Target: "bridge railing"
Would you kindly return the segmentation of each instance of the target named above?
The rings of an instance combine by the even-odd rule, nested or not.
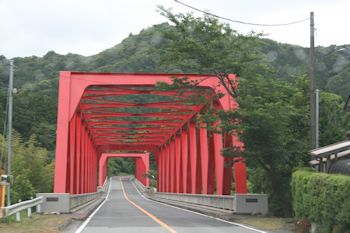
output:
[[[233,196],[223,196],[215,195],[193,194],[183,194],[167,193],[163,193],[157,192],[153,194],[155,198],[165,199],[169,200],[176,201],[205,206],[228,210],[234,210],[235,201],[235,197]]]
[[[43,202],[43,197],[40,197],[33,199],[17,203],[9,206],[0,208],[1,210],[0,214],[0,218],[6,218],[14,214],[16,214],[16,221],[20,221],[21,216],[20,213],[21,211],[26,210],[27,210],[27,216],[30,217],[32,213],[32,208],[35,207],[37,212],[40,212],[41,205]]]
[[[148,189],[141,183],[138,180],[134,179],[135,185],[139,191],[147,194],[149,198],[159,201],[164,202],[171,204],[176,204],[181,206],[185,208],[191,205],[195,205],[201,207],[208,207],[212,209],[216,209],[220,211],[230,211],[234,213],[251,214],[262,214],[264,215],[268,213],[268,199],[266,194],[245,194],[223,195],[192,194],[178,193],[152,192],[146,192]]]
[[[182,203],[183,207],[189,204],[213,208],[220,210],[226,210],[231,211],[235,213],[248,214],[262,214],[264,215],[268,213],[268,199],[266,194],[245,194],[223,195],[217,195],[195,194],[171,193],[154,192],[156,193],[150,194],[150,198],[157,200],[171,203],[172,202]]]
[[[80,194],[70,195],[70,208],[71,210],[83,205],[87,203],[102,197],[108,190],[109,183],[109,179],[107,177],[102,187],[98,187],[98,191],[93,193]]]
[[[43,202],[40,212],[45,213],[69,213],[74,212],[79,210],[90,203],[98,200],[103,198],[106,194],[108,190],[109,186],[109,179],[106,179],[102,187],[98,187],[97,192],[81,194],[57,193],[37,193],[37,197],[43,196]]]
[[[132,179],[138,190],[143,193],[147,191],[148,190],[147,187],[142,184],[139,180],[134,177],[132,177]]]
[[[105,180],[103,185],[98,187],[98,191],[102,191],[106,193],[107,193],[109,186],[110,179],[109,181],[108,176]]]
[[[74,209],[85,204],[98,198],[101,198],[103,194],[103,192],[102,190],[94,193],[80,194],[70,195],[70,209]]]

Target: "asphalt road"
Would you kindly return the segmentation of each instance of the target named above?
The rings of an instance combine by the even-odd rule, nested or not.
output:
[[[187,233],[219,233],[223,232],[240,233],[253,233],[262,232],[225,222],[181,209],[169,206],[149,200],[140,195],[133,184],[130,180],[118,177],[114,177],[111,182],[111,189],[107,200],[90,220],[81,232],[86,233],[114,233],[118,232],[125,233],[156,233],[160,232]]]

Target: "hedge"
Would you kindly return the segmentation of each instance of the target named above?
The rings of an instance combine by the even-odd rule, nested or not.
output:
[[[317,223],[322,226],[323,232],[331,232],[331,229],[335,226],[340,227],[344,231],[350,230],[350,176],[338,175],[313,172],[313,171],[300,170],[293,173],[292,180],[293,204],[295,215],[298,218],[306,218],[313,222]]]

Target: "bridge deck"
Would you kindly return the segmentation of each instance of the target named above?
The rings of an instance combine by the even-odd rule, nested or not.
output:
[[[118,177],[114,177],[111,182],[111,190],[107,200],[90,221],[82,232],[85,233],[93,233],[97,232],[102,233],[116,232],[145,233],[150,232],[154,233],[161,232],[197,232],[206,233],[213,232],[218,233],[223,232],[250,233],[261,232],[225,222],[212,218],[159,203],[146,199],[139,194],[132,183],[127,179],[121,179]]]

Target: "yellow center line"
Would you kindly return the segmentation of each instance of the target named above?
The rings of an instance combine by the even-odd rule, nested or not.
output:
[[[122,188],[123,194],[126,200],[133,205],[142,212],[151,218],[165,229],[170,232],[173,233],[178,233],[168,225],[144,209],[129,199],[125,191],[123,183],[121,177],[120,179],[121,186]]]

